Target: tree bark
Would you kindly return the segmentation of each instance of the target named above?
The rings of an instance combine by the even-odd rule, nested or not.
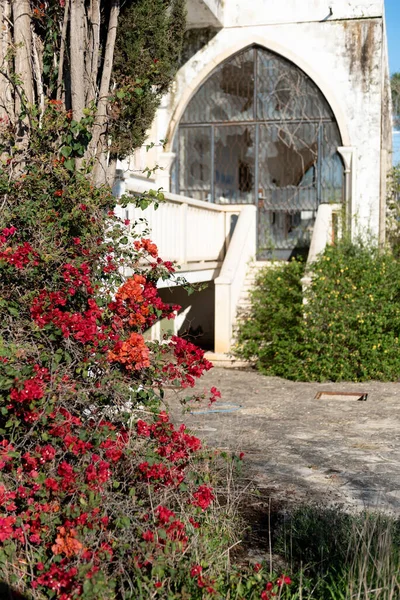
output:
[[[13,21],[14,31],[15,56],[14,61],[16,74],[20,77],[23,91],[28,103],[33,105],[34,99],[34,93],[31,58],[32,46],[31,23],[31,17],[30,4],[29,0],[12,0]],[[16,98],[16,114],[18,115],[21,110],[21,103],[18,95]]]
[[[74,120],[79,121],[83,116],[83,111],[85,107],[85,88],[84,84],[85,78],[85,13],[84,0],[71,0],[70,31],[70,59],[71,67],[70,71],[71,85],[71,97],[73,114]]]
[[[62,27],[60,45],[60,54],[58,64],[57,90],[56,95],[57,100],[61,99],[63,95],[63,85],[64,65],[65,47],[67,35],[68,21],[70,0],[66,0],[64,10],[63,26]]]
[[[88,68],[90,75],[86,101],[89,104],[97,99],[97,81],[99,66],[100,36],[100,0],[91,0],[89,23],[90,28],[89,51],[90,60],[88,62]]]
[[[96,158],[96,163],[94,169],[94,175],[95,183],[98,184],[105,182],[107,174],[107,170],[103,160],[107,149],[107,123],[108,119],[107,112],[108,99],[110,91],[110,87],[115,45],[120,7],[120,0],[112,0],[107,37],[104,62],[99,93],[99,97],[95,122],[93,128],[93,136],[90,149],[91,157]]]
[[[36,83],[37,97],[38,99],[40,112],[39,113],[39,123],[41,123],[42,117],[44,113],[45,109],[45,97],[42,77],[43,63],[42,59],[43,55],[43,45],[40,39],[36,35],[32,27],[32,50],[33,68],[34,76]]]
[[[3,0],[0,5],[0,69],[5,75],[0,74],[0,117],[14,120],[14,105],[12,95],[12,86],[10,80],[6,77],[10,77],[10,60],[7,55],[10,48],[12,39],[11,34],[11,4],[10,0]]]

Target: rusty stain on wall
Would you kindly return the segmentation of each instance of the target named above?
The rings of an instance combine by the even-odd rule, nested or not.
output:
[[[356,76],[359,74],[362,82],[364,91],[367,91],[373,75],[373,71],[376,65],[377,47],[380,43],[380,36],[376,34],[375,28],[380,26],[380,20],[352,20],[350,21],[343,21],[343,27],[345,31],[345,47],[348,55],[350,66],[350,73]]]

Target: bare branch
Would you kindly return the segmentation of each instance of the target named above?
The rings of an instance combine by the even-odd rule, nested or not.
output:
[[[96,100],[97,92],[97,80],[99,65],[100,33],[100,0],[91,0],[90,14],[89,18],[90,24],[90,35],[89,48],[90,62],[88,62],[88,66],[90,75],[90,80],[87,92],[87,96],[86,100],[87,104]]]
[[[58,66],[57,88],[57,92],[56,96],[57,100],[61,99],[63,91],[63,87],[62,86],[63,82],[64,62],[65,48],[67,33],[69,10],[70,0],[66,0],[65,4],[63,22],[61,35],[60,46],[60,54]]]
[[[10,76],[6,71],[0,68],[0,77],[2,77],[7,80],[10,86],[13,90],[19,100],[19,105],[22,106],[26,101],[23,91],[20,90],[19,86],[15,84],[15,83]],[[27,117],[30,126],[32,126],[32,122],[29,114],[28,112]],[[9,117],[10,117],[10,113],[7,113]],[[3,105],[2,104],[3,108],[7,108]]]
[[[45,97],[43,85],[42,74],[42,66],[40,58],[43,52],[43,46],[42,42],[38,38],[34,31],[32,25],[32,47],[33,67],[36,84],[40,111],[39,122],[40,124],[45,108]]]

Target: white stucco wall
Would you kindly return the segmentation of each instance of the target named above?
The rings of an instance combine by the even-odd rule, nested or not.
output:
[[[364,18],[382,16],[383,12],[383,0],[308,0],[304,1],[294,0],[254,0],[247,2],[241,0],[225,1],[223,21],[224,27],[228,27],[270,24],[321,21],[326,18],[343,19]]]
[[[250,3],[243,0],[224,0],[224,26],[212,40],[180,69],[170,94],[165,98],[156,118],[156,139],[169,139],[166,152],[158,152],[157,163],[165,167],[156,177],[156,185],[168,186],[168,172],[172,157],[171,148],[176,126],[188,102],[204,80],[221,61],[248,45],[259,44],[291,60],[311,77],[327,98],[339,124],[343,145],[354,147],[352,205],[352,219],[360,229],[369,229],[377,236],[379,229],[379,208],[381,173],[381,118],[382,86],[385,64],[382,51],[385,42],[382,14],[383,0],[312,0],[300,3],[296,0],[254,0]],[[329,13],[329,6],[332,7],[333,16],[322,21]]]
[[[195,28],[211,26],[216,27],[222,26],[224,11],[224,4],[222,0],[187,0],[187,24],[189,28]]]

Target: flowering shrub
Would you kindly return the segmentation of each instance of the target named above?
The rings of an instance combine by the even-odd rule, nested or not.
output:
[[[176,336],[162,344],[146,341],[143,332],[159,318],[173,318],[179,307],[166,305],[158,296],[156,282],[161,277],[170,278],[175,266],[159,257],[157,248],[149,239],[135,237],[135,227],[115,215],[115,199],[107,187],[94,187],[86,172],[71,169],[64,157],[53,152],[60,138],[76,125],[57,103],[50,102],[37,129],[33,128],[22,160],[18,153],[4,160],[0,174],[0,323],[0,581],[35,600],[97,600],[165,598],[207,599],[232,597],[265,600],[286,589],[288,581],[271,583],[265,571],[227,570],[229,555],[226,550],[234,537],[235,522],[231,523],[229,511],[219,504],[214,456],[182,424],[177,430],[159,404],[165,385],[192,389],[196,379],[212,366],[197,346]],[[202,396],[212,404],[221,396],[215,387]],[[130,267],[131,275],[125,278],[122,267]]]
[[[20,171],[17,155],[6,160],[0,175],[1,212],[0,233],[0,516],[0,578],[35,598],[82,598],[149,597],[158,589],[176,589],[183,584],[171,576],[179,563],[183,581],[199,554],[206,556],[198,531],[215,498],[208,468],[209,453],[203,450],[199,439],[188,433],[183,425],[176,431],[165,412],[160,412],[159,399],[163,384],[192,388],[196,378],[211,367],[200,349],[176,336],[164,345],[144,340],[144,331],[160,318],[173,318],[180,307],[167,305],[159,298],[155,282],[161,277],[171,277],[175,266],[161,259],[153,242],[135,237],[134,227],[115,216],[115,199],[107,187],[95,188],[83,172],[70,170],[62,157],[49,156],[46,149],[71,124],[68,116],[50,102],[39,129],[32,133],[30,159]],[[146,420],[137,419],[144,405],[150,413]],[[122,267],[131,266],[132,276],[124,277]]]

